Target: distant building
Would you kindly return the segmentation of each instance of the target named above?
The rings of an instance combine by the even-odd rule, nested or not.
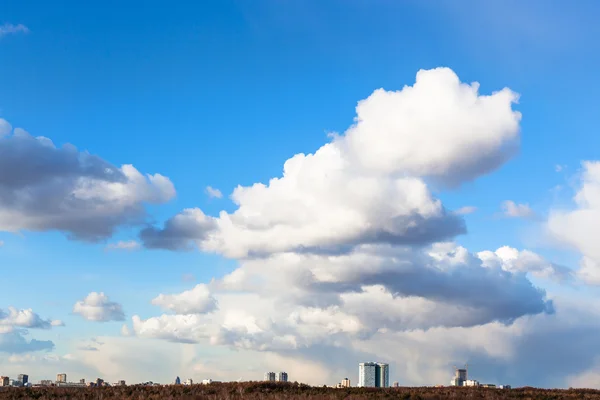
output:
[[[126,386],[126,381],[124,380],[120,380],[116,382],[115,381],[114,386]]]
[[[375,382],[376,364],[371,362],[359,363],[359,378],[358,387],[376,387]]]
[[[394,381],[392,385],[392,387],[397,388],[399,387],[399,383],[398,381]]]
[[[466,368],[464,369],[455,369],[455,375],[450,382],[451,387],[452,386],[466,386],[467,379],[468,377],[467,370]]]
[[[57,377],[56,382],[60,382],[65,383],[67,382],[67,375],[63,373],[61,374],[57,374]]]
[[[278,372],[276,375],[276,381],[281,382],[287,382],[288,380],[288,374],[285,372]]]
[[[6,376],[1,376],[0,379],[0,386],[9,386],[10,382],[10,378]]]
[[[25,386],[28,382],[28,375],[26,374],[21,374],[19,375],[18,376],[18,380]]]
[[[80,379],[79,383],[81,384],[85,384],[85,379],[81,378],[83,379]]]
[[[17,379],[10,379],[10,386],[16,387],[20,387],[23,386],[22,382]]]
[[[202,382],[203,385],[211,384],[213,382],[212,379],[204,379]]]
[[[344,378],[341,382],[341,386],[345,388],[351,387],[351,383],[349,379],[348,378]]]
[[[40,383],[40,385],[45,386],[50,386],[54,383],[50,380],[41,380]]]
[[[264,381],[275,381],[276,379],[276,374],[273,372],[266,372],[264,375]]]
[[[178,376],[177,376],[174,383],[176,385],[180,385],[181,383],[180,377]]]
[[[378,363],[376,367],[376,387],[386,388],[390,386],[389,383],[389,364],[385,363]]]
[[[383,363],[365,362],[367,363],[359,363],[359,380],[358,387],[380,387],[382,388],[389,387],[389,364]]]
[[[193,384],[193,380],[190,378],[188,378],[184,383],[184,385],[191,385]]]
[[[496,385],[494,384],[482,384],[481,387],[486,388],[496,388]]]
[[[498,388],[501,389],[511,389],[511,385],[499,385]]]
[[[479,381],[475,380],[467,380],[464,382],[464,386],[475,387],[480,386]]]

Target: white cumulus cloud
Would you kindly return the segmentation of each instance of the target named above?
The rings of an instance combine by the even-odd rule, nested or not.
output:
[[[110,301],[108,297],[102,292],[92,292],[87,295],[85,299],[77,302],[73,308],[73,313],[77,314],[88,320],[101,322],[112,321],[121,321],[125,318],[122,306],[118,303]]]
[[[54,230],[64,232],[71,238],[93,241],[109,238],[118,226],[144,223],[146,218],[145,205],[166,203],[176,195],[172,181],[160,174],[144,175],[131,165],[115,166],[97,156],[78,150],[70,143],[58,148],[49,138],[35,137],[20,128],[13,129],[8,122],[0,120],[0,231],[16,232],[24,230],[37,231],[47,231]]]

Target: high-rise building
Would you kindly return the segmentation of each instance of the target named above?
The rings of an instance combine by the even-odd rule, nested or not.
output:
[[[181,383],[180,377],[178,376],[177,376],[174,383],[176,385],[180,385]]]
[[[28,375],[26,374],[21,374],[19,375],[18,376],[18,380],[25,386],[28,382]]]
[[[64,373],[60,374],[57,374],[57,377],[56,382],[66,383],[67,381],[67,375]]]
[[[359,378],[358,387],[376,387],[376,364],[372,362],[359,363]]]
[[[452,379],[450,383],[453,386],[466,386],[467,378],[468,378],[467,369],[465,368],[463,369],[455,369],[455,375]]]
[[[275,381],[276,377],[276,374],[273,372],[266,372],[264,375],[264,381]]]
[[[381,388],[389,387],[389,364],[383,363],[365,362],[367,363],[359,363],[359,381],[358,386],[361,387],[383,387]]]
[[[389,364],[385,363],[377,363],[376,370],[376,387],[386,388],[390,386],[389,383]]]
[[[0,386],[9,386],[10,382],[10,378],[6,376],[1,376],[0,379]]]
[[[351,387],[351,384],[350,379],[346,378],[344,378],[341,382],[341,387],[346,388],[347,388]]]
[[[276,381],[281,382],[287,382],[288,380],[288,374],[285,372],[278,372],[276,375]]]

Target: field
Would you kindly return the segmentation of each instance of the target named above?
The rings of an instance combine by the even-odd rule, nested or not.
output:
[[[231,400],[238,399],[259,400],[278,399],[329,399],[333,400],[374,399],[524,399],[532,400],[543,399],[600,399],[600,391],[587,389],[551,390],[524,388],[510,390],[475,388],[454,388],[450,387],[436,388],[402,388],[374,389],[358,388],[340,389],[312,387],[295,383],[282,384],[276,383],[222,383],[186,386],[181,385],[155,386],[137,386],[90,388],[65,388],[45,387],[23,388],[0,388],[0,400],[28,399],[103,400],[119,399],[130,400],[152,399],[156,400],[195,399]]]

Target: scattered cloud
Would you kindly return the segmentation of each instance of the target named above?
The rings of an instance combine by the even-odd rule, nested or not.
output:
[[[535,214],[528,204],[518,204],[511,200],[507,200],[502,203],[502,207],[503,213],[506,217],[517,218],[529,218],[534,216]]]
[[[0,25],[0,39],[7,35],[21,33],[29,33],[29,30],[25,25],[21,24],[13,25],[15,24],[6,23],[2,25]],[[2,132],[0,128],[0,130],[0,135]]]
[[[160,174],[144,175],[130,165],[117,167],[98,157],[78,150],[69,144],[57,148],[49,138],[35,137],[20,128],[13,129],[6,120],[0,120],[0,231],[17,232],[22,230],[39,231],[61,231],[73,239],[96,241],[110,237],[119,225],[142,224],[146,218],[144,205],[165,203],[174,197],[175,189],[170,180]]]
[[[134,240],[129,240],[131,241],[120,241],[115,243],[111,243],[106,246],[105,249],[110,251],[111,250],[119,250],[132,251],[140,249],[141,246],[140,243]]]
[[[73,309],[73,313],[77,314],[88,320],[100,322],[115,321],[123,321],[125,318],[124,313],[120,304],[115,302],[111,302],[108,297],[102,292],[91,292],[85,299],[76,303]]]
[[[206,192],[209,197],[212,198],[217,198],[219,199],[223,197],[222,192],[218,189],[212,188],[211,186],[207,186],[206,188]]]

